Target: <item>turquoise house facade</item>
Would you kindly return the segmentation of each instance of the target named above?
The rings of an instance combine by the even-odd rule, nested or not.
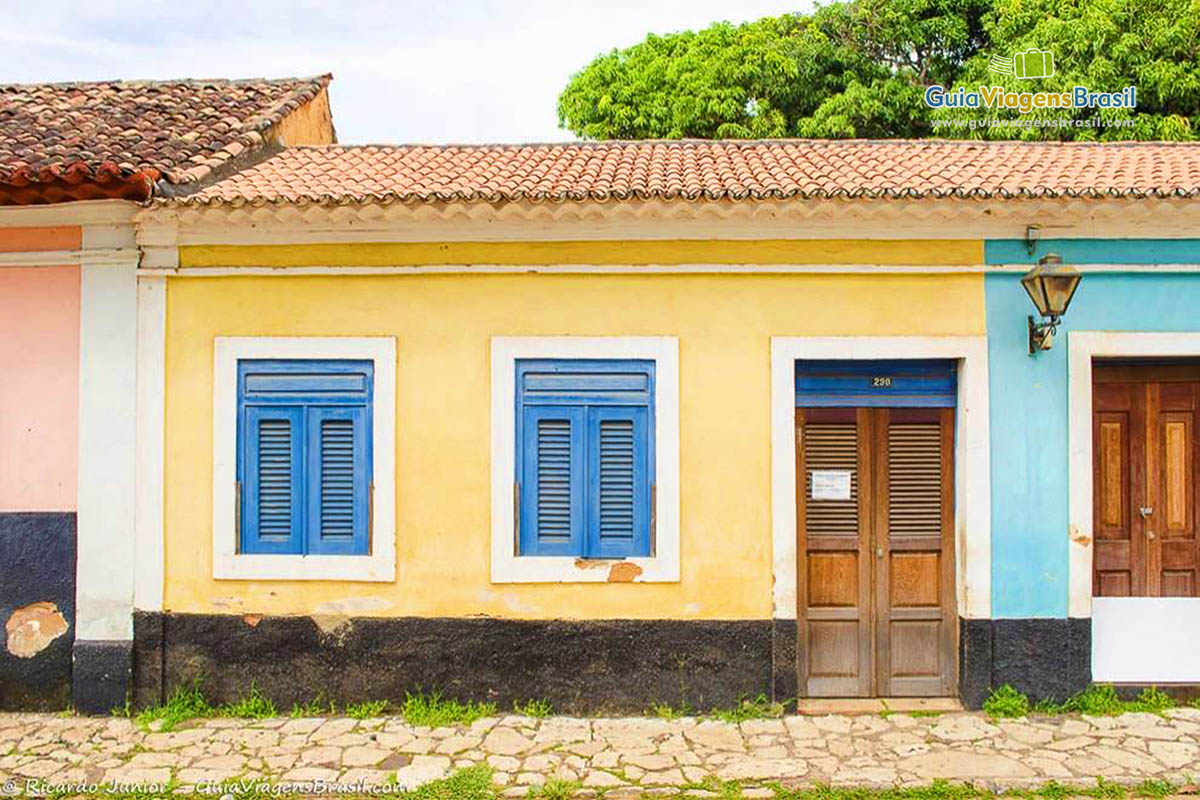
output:
[[[1200,276],[1191,265],[1200,264],[1200,239],[1046,239],[1030,248],[1024,240],[989,240],[985,246],[990,398],[992,543],[992,635],[993,661],[1022,660],[1025,667],[1007,675],[1033,693],[1061,695],[1094,681],[1137,684],[1193,683],[1200,679],[1200,663],[1189,657],[1200,608],[1194,578],[1196,484],[1192,419],[1200,353]],[[1035,311],[1020,282],[1024,270],[1051,252],[1084,274],[1050,350],[1028,354],[1026,317]],[[1158,410],[1142,408],[1140,397],[1161,392]],[[1116,397],[1135,398],[1129,410],[1110,405]]]

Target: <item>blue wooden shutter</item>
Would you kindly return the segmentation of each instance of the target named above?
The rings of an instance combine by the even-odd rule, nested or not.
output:
[[[528,556],[570,556],[586,558],[621,558],[649,555],[652,549],[653,431],[654,362],[646,360],[546,360],[517,361],[517,464],[519,493],[519,553]]]
[[[583,409],[577,406],[526,407],[523,414],[522,477],[520,504],[520,552],[527,555],[580,555],[583,549],[584,425]]]
[[[264,407],[251,407],[245,410],[244,431],[240,461],[242,465],[240,521],[241,525],[241,552],[257,554],[297,554],[303,551],[299,524],[303,515],[303,467],[302,454],[303,416],[301,407]]]
[[[373,364],[369,361],[300,359],[290,360],[250,360],[239,361],[239,424],[238,479],[242,494],[239,506],[240,551],[249,554],[358,555],[370,552],[370,500],[372,467]]]
[[[596,558],[622,558],[650,555],[649,455],[646,407],[601,407],[589,408],[588,443],[589,495],[586,556]]]
[[[312,407],[307,410],[307,426],[309,439],[307,541],[307,552],[311,554],[367,554],[369,547],[368,519],[369,515],[370,466],[368,425],[365,406],[340,406],[336,407]]]

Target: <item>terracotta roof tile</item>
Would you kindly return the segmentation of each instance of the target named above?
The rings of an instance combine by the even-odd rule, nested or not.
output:
[[[290,148],[176,202],[188,204],[319,204],[454,202],[564,202],[648,199],[690,201],[806,198],[1029,197],[1200,197],[1200,143],[1041,143],[926,140],[860,141],[771,140],[765,141],[666,141],[460,146],[322,146]]]
[[[33,190],[37,184],[79,185],[91,180],[125,180],[143,184],[160,179],[176,185],[200,181],[225,162],[264,143],[263,134],[293,110],[313,99],[332,80],[330,75],[307,78],[231,80],[197,80],[0,85],[0,184]]]

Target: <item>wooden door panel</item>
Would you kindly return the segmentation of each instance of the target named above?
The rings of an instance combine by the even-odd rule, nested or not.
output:
[[[827,620],[809,618],[808,625],[809,669],[808,674],[808,696],[860,696],[864,694],[861,684],[862,670],[860,647],[860,627],[857,619],[845,620]]]
[[[1094,389],[1093,447],[1094,451],[1093,486],[1094,506],[1093,523],[1094,545],[1093,594],[1097,596],[1129,596],[1143,591],[1144,572],[1135,572],[1134,565],[1142,563],[1143,539],[1134,530],[1141,522],[1135,511],[1140,502],[1131,491],[1146,472],[1136,458],[1144,446],[1144,392],[1141,387],[1126,383],[1097,383]]]
[[[1161,414],[1162,472],[1162,485],[1161,514],[1157,533],[1164,539],[1192,539],[1192,475],[1191,452],[1192,448],[1191,413],[1174,412]]]
[[[1195,596],[1194,570],[1184,570],[1180,571],[1163,569],[1160,587],[1160,596],[1167,597],[1191,597]]]
[[[800,692],[806,696],[943,695],[953,692],[956,670],[957,621],[954,603],[953,508],[953,409],[896,409],[797,409],[798,542],[798,669]],[[840,500],[814,497],[814,471],[851,471],[850,496]]]
[[[1159,395],[1159,405],[1162,412],[1182,411],[1189,412],[1194,409],[1194,382],[1170,382],[1156,381],[1151,384],[1156,387]]]
[[[1179,538],[1163,541],[1161,548],[1161,560],[1164,571],[1192,570],[1196,561],[1195,550],[1195,543],[1190,539]]]
[[[858,554],[845,552],[829,553],[814,552],[810,550],[808,561],[808,607],[857,607],[859,592],[858,570]]]
[[[870,423],[867,414],[851,409],[797,410],[797,471],[802,489],[798,494],[798,620],[801,639],[797,654],[800,691],[809,696],[867,696],[871,693],[869,623],[870,569],[862,536],[869,481],[869,454],[862,431]],[[813,498],[814,471],[850,472],[850,496],[844,499]]]
[[[1096,529],[1097,538],[1128,540],[1129,536],[1128,525],[1128,484],[1126,480],[1128,473],[1128,413],[1119,412],[1100,414],[1096,446],[1098,458],[1096,488],[1099,504]]]
[[[891,608],[940,608],[940,566],[941,552],[919,553],[893,552],[891,556],[891,567],[889,579],[891,593],[890,602]]]
[[[926,695],[941,691],[941,677],[948,665],[942,662],[943,651],[941,644],[944,634],[945,621],[938,619],[909,620],[893,619],[889,624],[891,659],[889,667],[889,696]]]
[[[1095,510],[1094,517],[1094,594],[1101,596],[1128,596],[1133,589],[1130,505],[1130,460],[1129,455],[1130,411],[1121,410],[1097,413],[1094,428],[1095,467],[1093,477]]]
[[[1132,591],[1131,558],[1131,543],[1127,541],[1105,541],[1097,539],[1093,556],[1094,562],[1094,595],[1104,597],[1123,597],[1130,596]]]
[[[877,441],[880,461],[887,466],[877,474],[876,495],[878,502],[876,542],[877,684],[880,693],[891,696],[940,695],[952,692],[955,672],[954,655],[957,635],[952,593],[953,569],[953,479],[952,475],[953,410],[880,410]]]
[[[1164,408],[1159,417],[1161,453],[1157,459],[1161,486],[1161,513],[1152,514],[1148,524],[1158,539],[1151,541],[1151,546],[1157,545],[1158,583],[1160,596],[1190,597],[1196,595],[1197,545],[1194,517],[1195,479],[1193,453],[1196,446],[1194,439],[1194,412],[1190,409],[1193,385],[1162,385],[1160,405]]]
[[[1200,391],[1200,365],[1177,364],[1161,366],[1098,366],[1094,372],[1093,473],[1094,515],[1094,594],[1098,596],[1195,596],[1200,589],[1200,562],[1195,511],[1197,454],[1200,448],[1194,431]]]

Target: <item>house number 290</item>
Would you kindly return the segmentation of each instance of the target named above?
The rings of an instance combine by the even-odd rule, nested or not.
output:
[[[874,377],[872,380],[873,387],[890,387],[892,384],[892,377]]]

